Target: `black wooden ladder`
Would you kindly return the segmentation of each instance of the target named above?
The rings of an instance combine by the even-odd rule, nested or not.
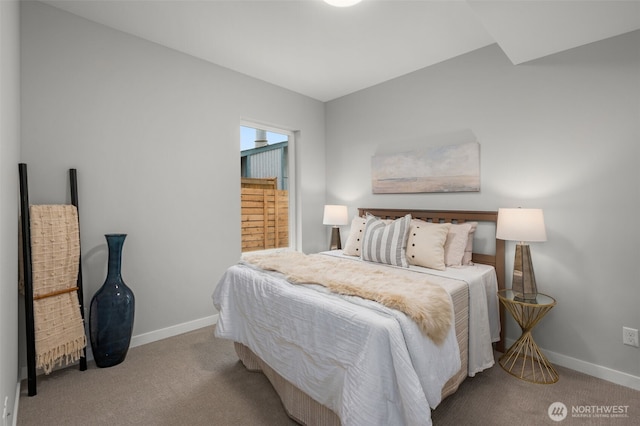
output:
[[[27,171],[26,163],[19,163],[20,197],[22,253],[22,261],[25,297],[26,341],[27,348],[28,396],[33,396],[37,395],[36,378],[36,359],[33,290],[32,265],[31,238],[29,207],[29,201]],[[79,219],[77,177],[77,169],[69,169],[71,201],[78,211],[78,221]],[[77,282],[77,293],[82,318],[84,322],[84,311],[81,260],[80,261]],[[84,372],[87,368],[86,353],[86,346],[79,362],[79,369]]]

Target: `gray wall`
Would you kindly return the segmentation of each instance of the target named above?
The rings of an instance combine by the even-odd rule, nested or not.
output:
[[[21,159],[29,166],[31,202],[37,204],[68,202],[68,168],[78,168],[82,254],[86,303],[102,284],[106,274],[107,251],[104,233],[127,232],[123,255],[123,278],[136,295],[135,337],[215,315],[210,297],[224,270],[240,258],[240,121],[246,119],[297,132],[296,149],[298,201],[304,251],[317,251],[329,241],[321,221],[325,195],[324,144],[324,106],[320,102],[154,44],[39,3],[24,1],[21,9],[22,123]]]
[[[17,262],[18,185],[17,168],[19,157],[20,124],[19,63],[19,2],[15,1],[0,1],[0,218],[0,399],[0,414],[4,406],[5,397],[8,397],[9,425],[13,420],[13,412],[18,374],[17,370],[18,356],[18,317]]]
[[[533,332],[537,342],[559,363],[607,377],[606,368],[616,370],[614,379],[640,387],[640,349],[622,345],[622,325],[640,329],[640,262],[640,227],[636,218],[640,205],[640,103],[640,32],[634,32],[514,67],[496,45],[488,47],[330,102],[326,104],[327,202],[348,203],[352,215],[357,207],[390,207],[495,210],[501,207],[532,207],[544,209],[548,236],[546,243],[533,243],[531,248],[539,289],[557,299],[557,305]],[[474,141],[481,144],[481,189],[480,193],[388,195],[371,194],[370,165],[373,154],[415,150],[423,146]],[[507,242],[507,274],[510,287],[514,245]],[[510,320],[507,335],[513,340],[520,335],[516,324]]]

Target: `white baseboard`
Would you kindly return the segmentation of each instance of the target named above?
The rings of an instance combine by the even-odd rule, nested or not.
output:
[[[14,404],[14,408],[12,414],[11,412],[12,420],[12,426],[16,426],[17,424],[18,412],[19,407],[19,403],[21,388],[21,382],[19,381],[16,386],[16,390]]]
[[[130,347],[134,347],[142,345],[178,335],[212,325],[216,323],[219,315],[217,314],[211,316],[187,322],[146,333],[134,336],[132,336]]]
[[[577,371],[597,378],[637,390],[640,390],[640,377],[629,374],[591,363],[585,361],[547,350],[541,348],[542,353],[546,356],[551,363],[557,365]],[[516,341],[511,339],[505,339],[506,347],[509,347]]]

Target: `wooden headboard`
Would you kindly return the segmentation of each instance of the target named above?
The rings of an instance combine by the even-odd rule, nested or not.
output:
[[[463,223],[468,221],[483,222],[491,222],[497,225],[498,211],[475,211],[453,210],[419,210],[397,209],[373,208],[358,208],[358,214],[363,217],[368,213],[383,219],[397,219],[403,217],[407,214],[411,214],[413,218],[435,223]],[[505,242],[496,238],[495,243],[495,253],[492,255],[489,254],[473,253],[472,258],[473,262],[491,265],[495,268],[499,290],[505,289]],[[504,308],[500,303],[501,340],[497,343],[496,348],[499,351],[504,352],[505,315]]]

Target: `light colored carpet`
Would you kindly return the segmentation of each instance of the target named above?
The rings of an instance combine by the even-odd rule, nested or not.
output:
[[[81,372],[75,367],[64,369],[38,378],[38,395],[29,398],[26,394],[26,382],[22,383],[17,422],[18,426],[68,425],[296,425],[287,416],[273,388],[262,374],[247,371],[237,358],[231,342],[214,338],[213,326],[131,349],[123,364],[102,370],[90,362],[88,371]],[[521,381],[509,375],[497,365],[487,371],[465,381],[456,394],[449,397],[432,413],[433,425],[581,425],[586,424],[619,426],[640,424],[640,392],[559,367],[560,381],[552,385],[536,385]],[[628,406],[625,418],[571,418],[572,406],[583,407]],[[569,410],[569,416],[561,422],[552,421],[546,412],[552,402],[563,402]]]

